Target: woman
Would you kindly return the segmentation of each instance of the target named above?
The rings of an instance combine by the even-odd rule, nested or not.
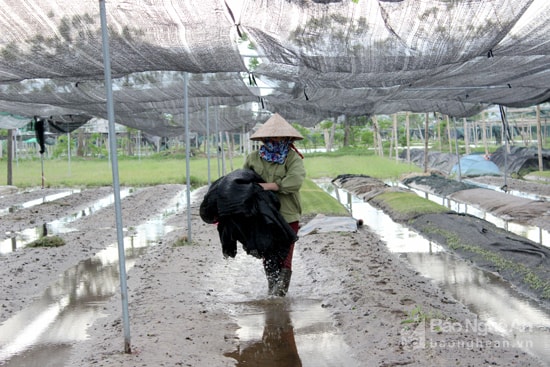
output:
[[[257,140],[263,143],[259,150],[254,151],[248,155],[243,168],[254,170],[266,183],[260,183],[264,190],[270,190],[276,193],[280,201],[280,213],[297,234],[299,227],[299,220],[302,212],[299,191],[303,183],[306,174],[303,162],[303,157],[293,145],[293,141],[303,139],[302,135],[283,118],[278,114],[274,114],[249,138],[253,140]],[[287,294],[292,272],[292,259],[294,243],[292,243],[287,257],[283,261],[276,263],[264,260],[264,267],[268,283],[268,294],[282,297]]]

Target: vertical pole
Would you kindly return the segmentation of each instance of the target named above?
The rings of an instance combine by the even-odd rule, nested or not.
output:
[[[394,113],[393,116],[393,127],[394,133],[395,153],[395,159],[397,163],[399,160],[398,138],[397,118],[397,113]]]
[[[458,140],[458,133],[456,123],[456,119],[457,118],[453,117],[453,121],[455,133],[455,146],[457,158],[458,177],[458,181],[461,181],[461,171],[460,156]]]
[[[474,148],[477,148],[479,144],[479,139],[478,134],[479,126],[476,122],[475,119],[474,121],[472,121],[473,128],[472,133]]]
[[[209,113],[209,97],[207,97],[206,100],[206,148],[207,164],[208,186],[210,186],[211,182],[211,176],[210,145],[210,134]]]
[[[246,124],[243,124],[242,127],[242,131],[239,137],[240,145],[241,146],[240,153],[243,154],[244,157],[246,157],[248,153],[247,144],[245,144]]]
[[[71,136],[70,132],[67,133],[68,141],[68,171],[70,177],[71,175]]]
[[[406,114],[406,131],[407,149],[407,156],[406,158],[408,163],[410,163],[410,148],[411,150],[410,141],[410,114],[408,111]]]
[[[375,153],[378,154],[378,144],[377,137],[378,127],[376,123],[376,115],[373,115],[371,119],[372,121],[373,136],[374,150]]]
[[[220,138],[221,153],[222,167],[222,174],[224,175],[226,174],[226,170],[225,153],[224,144],[223,131],[221,131],[219,132]]]
[[[505,141],[504,163],[505,167],[504,172],[504,180],[503,191],[507,191],[507,187],[508,165],[508,160],[509,146],[508,141],[509,137],[508,130],[506,114],[505,113],[503,105],[499,105],[499,109],[502,123],[503,127],[502,130],[502,136]]]
[[[466,118],[463,118],[464,139],[465,149],[465,154],[470,154],[470,148],[469,143],[470,145],[469,133],[469,129],[468,124]]]
[[[230,167],[230,171],[233,171],[233,159],[234,139],[234,134],[231,134],[230,136],[229,132],[226,131],[225,133],[228,146],[228,155]]]
[[[536,106],[536,113],[537,135],[537,141],[538,163],[538,167],[540,172],[542,172],[544,168],[543,163],[542,149],[543,147],[542,129],[540,115],[540,104]]]
[[[186,182],[187,188],[186,192],[187,204],[187,217],[188,235],[187,239],[190,244],[192,240],[191,221],[191,202],[190,193],[191,189],[190,176],[190,147],[189,124],[188,97],[188,89],[189,77],[187,71],[184,74],[184,103],[185,133],[186,167]]]
[[[487,118],[485,110],[482,114],[482,140],[484,147],[485,152],[485,156],[488,157],[489,155],[488,145],[487,136]]]
[[[41,188],[44,189],[45,185],[44,168],[44,160],[43,153],[40,153],[41,159]]]
[[[453,151],[452,146],[452,139],[451,132],[450,119],[448,115],[446,115],[447,130],[449,149],[449,154],[452,154]]]
[[[109,42],[107,30],[105,0],[100,0],[100,11],[102,35],[102,45],[104,64],[105,84],[107,99],[107,110],[109,126],[109,142],[114,192],[114,196],[119,261],[119,272],[122,306],[124,333],[124,349],[125,353],[131,353],[130,332],[129,323],[126,267],[125,262],[124,242],[123,235],[120,189],[118,170],[118,161],[116,145],[116,139],[114,115],[113,94],[112,88],[111,71],[109,48]]]
[[[429,144],[428,146],[429,128],[429,114],[425,112],[425,126],[424,131],[425,129],[424,136],[424,171],[422,172],[427,173],[428,171],[428,150]]]
[[[137,133],[138,135],[137,140],[138,156],[138,160],[141,160],[141,130],[138,130]]]
[[[216,110],[215,121],[215,134],[216,152],[218,171],[218,178],[221,177],[220,151],[219,132],[218,119],[219,109],[219,105]]]
[[[16,164],[17,168],[18,167],[19,159],[18,146],[17,141],[17,137],[19,134],[19,129],[16,129],[15,131],[15,135],[13,141],[14,145],[14,149],[13,153],[15,158]]]
[[[13,185],[13,129],[8,129],[7,144],[7,185]]]
[[[442,142],[441,123],[442,119],[440,116],[437,115],[435,116],[436,120],[437,128],[437,132],[438,148],[440,152],[442,149]]]

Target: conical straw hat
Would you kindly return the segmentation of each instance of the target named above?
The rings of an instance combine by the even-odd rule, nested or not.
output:
[[[277,137],[286,137],[290,138],[294,140],[299,140],[303,139],[303,136],[279,114],[275,113],[249,138],[252,140],[263,140],[264,138]]]

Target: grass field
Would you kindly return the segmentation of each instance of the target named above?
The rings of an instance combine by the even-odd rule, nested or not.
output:
[[[403,174],[421,171],[418,167],[375,156],[356,155],[320,156],[305,156],[304,162],[307,173],[307,178],[301,191],[304,214],[309,215],[320,213],[338,215],[346,214],[347,210],[334,199],[315,184],[313,180],[323,178],[333,178],[341,174],[362,174],[382,179],[396,179]],[[174,183],[186,184],[186,162],[184,158],[166,157],[153,157],[151,158],[126,158],[118,160],[118,176],[121,185],[135,187]],[[79,159],[65,160],[44,160],[44,187],[87,187],[112,185],[112,168],[109,160],[85,160]],[[42,164],[40,160],[22,160],[13,164],[13,185],[22,188],[42,187]],[[204,158],[192,158],[189,167],[191,186],[196,187],[205,185],[223,175],[221,164],[215,158],[209,162]],[[242,156],[225,161],[225,173],[242,167],[243,161]],[[0,160],[0,184],[7,184],[7,161]]]
[[[419,172],[420,168],[413,165],[398,163],[393,160],[376,156],[354,155],[334,156],[326,155],[320,156],[305,156],[304,162],[308,179],[333,178],[341,174],[362,174],[383,179],[395,179],[406,173],[413,172]],[[76,187],[103,186],[112,184],[112,169],[110,161],[105,159],[85,160],[73,158],[70,162],[62,159],[44,160],[44,175],[46,187]],[[170,183],[186,183],[186,162],[184,158],[151,157],[153,158],[118,158],[118,174],[121,185],[130,186],[145,186]],[[13,185],[23,188],[41,186],[42,165],[40,160],[23,160],[13,163]],[[189,169],[192,186],[200,186],[208,183],[209,176],[208,172],[210,167],[210,180],[212,181],[224,174],[216,159],[212,159],[209,164],[206,158],[192,158]],[[225,173],[242,167],[243,157],[237,157],[230,160],[226,158],[225,167]],[[7,160],[0,160],[0,184],[7,185]]]

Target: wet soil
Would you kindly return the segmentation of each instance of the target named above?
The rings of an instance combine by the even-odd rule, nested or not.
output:
[[[500,228],[487,221],[468,214],[460,214],[450,210],[446,213],[409,214],[396,211],[381,198],[380,194],[386,191],[409,191],[385,186],[380,181],[365,176],[343,175],[333,181],[342,188],[348,188],[357,195],[361,196],[372,205],[383,210],[395,221],[403,223],[421,234],[426,238],[441,245],[477,266],[495,274],[510,282],[521,291],[550,309],[550,248]],[[484,211],[513,222],[536,226],[545,230],[550,230],[550,202],[543,199],[535,200],[513,196],[502,191],[498,192],[469,183],[459,182],[435,175],[409,177],[402,182],[409,186],[442,197],[451,198],[476,207]],[[545,196],[550,193],[550,185],[543,185],[520,180],[511,180],[509,187],[526,194]],[[471,181],[497,187],[502,178],[479,177]],[[359,193],[358,187],[378,187],[368,192]]]
[[[384,243],[365,226],[356,232],[313,233],[301,237],[296,245],[295,259],[303,265],[296,269],[287,300],[314,299],[330,314],[332,325],[352,351],[350,356],[358,366],[545,366],[544,362],[539,361],[520,350],[502,343],[502,336],[463,331],[428,333],[429,344],[419,345],[419,340],[412,331],[430,315],[460,323],[477,318],[467,308],[441,290],[389,251]],[[238,366],[234,353],[242,345],[236,333],[239,326],[232,311],[234,307],[225,297],[229,288],[243,297],[255,298],[266,290],[267,282],[260,277],[251,276],[251,266],[240,268],[237,261],[223,258],[215,225],[203,223],[198,214],[198,201],[192,206],[191,227],[192,238],[188,238],[187,213],[180,212],[167,218],[165,223],[174,229],[148,250],[128,273],[129,304],[132,354],[124,354],[120,296],[115,296],[104,307],[104,316],[89,326],[89,338],[73,346],[71,357],[65,366]],[[1,256],[0,323],[5,321],[31,303],[65,270],[117,241],[113,206],[109,206],[75,221],[71,225],[74,231],[60,234],[67,244],[57,248],[23,248]],[[85,189],[55,203],[49,203],[3,215],[0,221],[0,239],[6,239],[16,230],[68,215],[105,196],[109,188]],[[161,185],[139,189],[122,200],[123,225],[129,232],[135,226],[162,213],[167,204],[185,187],[178,185]],[[14,204],[35,194],[5,194],[0,202]],[[262,264],[258,262],[254,271],[255,275]],[[242,250],[236,257],[246,256]]]

